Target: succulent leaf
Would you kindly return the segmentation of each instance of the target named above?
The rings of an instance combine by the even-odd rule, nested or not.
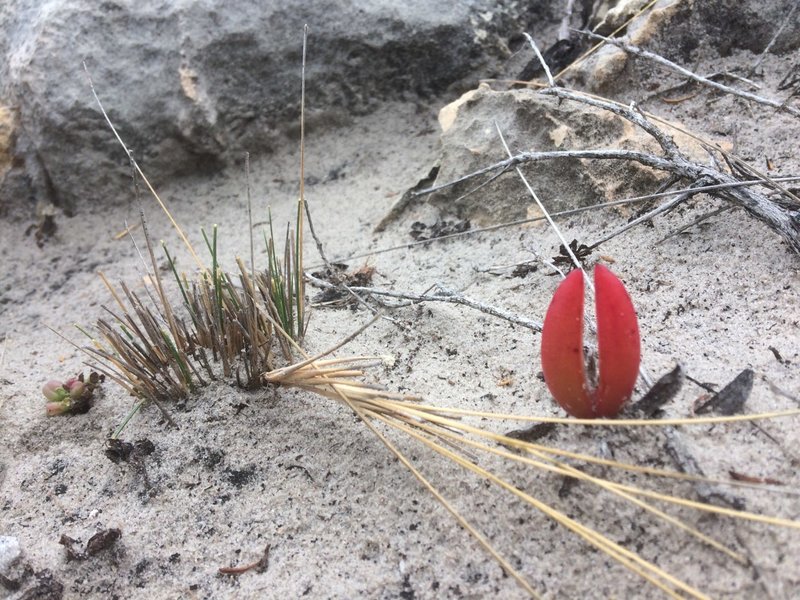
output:
[[[595,393],[594,414],[599,417],[614,417],[630,398],[638,377],[640,362],[640,337],[637,316],[631,300],[622,282],[605,266],[598,264],[594,270],[599,363],[599,383]]]
[[[541,337],[542,344],[541,351],[542,367],[546,383],[551,393],[558,402],[569,414],[581,418],[591,417],[591,399],[587,388],[584,362],[583,339],[584,283],[582,270],[573,270],[561,283],[556,290],[545,317]]]
[[[631,300],[621,281],[607,268],[598,264],[594,273],[598,338],[599,378],[597,388],[593,388],[587,378],[583,345],[584,285],[582,270],[576,270],[569,274],[556,290],[545,317],[542,333],[542,367],[546,383],[555,400],[570,414],[579,418],[611,417],[616,415],[631,396],[637,379],[640,360],[640,340],[637,317]]]

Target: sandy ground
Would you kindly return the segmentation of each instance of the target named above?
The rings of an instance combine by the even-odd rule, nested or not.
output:
[[[58,217],[58,233],[40,249],[24,231],[29,222],[1,221],[2,284],[0,291],[0,534],[17,538],[23,556],[3,573],[18,578],[27,564],[36,574],[25,579],[22,590],[47,581],[45,569],[64,587],[64,597],[143,598],[354,598],[520,598],[523,593],[349,410],[333,402],[285,389],[244,393],[222,381],[170,409],[180,429],[170,429],[152,407],[133,420],[124,437],[151,440],[157,450],[144,460],[150,485],[130,466],[113,464],[103,454],[105,439],[133,405],[130,397],[110,383],[89,414],[47,419],[39,389],[47,379],[72,375],[84,368],[82,355],[47,329],[49,325],[80,341],[72,323],[91,324],[111,302],[95,271],[139,285],[141,263],[130,241],[112,239],[137,212],[132,199],[90,199],[75,218]],[[704,197],[604,245],[599,252],[625,282],[639,311],[645,369],[656,377],[681,362],[694,379],[723,386],[749,366],[756,374],[748,411],[794,408],[792,401],[771,391],[768,382],[796,395],[800,389],[800,300],[797,293],[800,262],[773,233],[738,209],[659,244],[660,239],[720,203]],[[444,405],[543,415],[560,415],[539,378],[539,338],[528,331],[464,307],[428,304],[403,308],[372,327],[341,352],[392,354],[395,364],[369,374],[390,389],[417,393]],[[339,131],[309,132],[307,196],[326,251],[333,259],[408,242],[412,221],[435,222],[435,210],[418,205],[379,236],[371,232],[399,195],[427,172],[437,153],[439,100],[428,106],[392,105]],[[568,489],[559,477],[489,461],[519,486],[717,598],[794,597],[800,583],[800,533],[764,525],[742,523],[681,508],[671,511],[750,558],[743,567],[629,505],[580,483]],[[536,512],[391,431],[389,436],[548,598],[649,598],[655,595],[641,580]],[[558,280],[543,267],[521,279],[494,275],[481,270],[557,253],[554,234],[540,223],[349,260],[349,267],[375,266],[375,286],[420,292],[438,282],[519,315],[541,319]],[[730,470],[784,482],[783,492],[728,489],[754,511],[800,519],[797,466],[798,418],[763,423],[688,427],[675,434],[708,476],[728,480]],[[761,165],[767,154],[784,173],[800,171],[794,152],[798,124],[734,100],[701,95],[680,105],[647,105],[697,131],[729,140],[743,156]],[[220,224],[224,265],[248,251],[243,173],[235,170],[172,182],[159,189],[196,245],[203,247],[199,227]],[[546,436],[544,443],[653,466],[677,468],[667,450],[667,433],[654,429],[615,432],[562,427]],[[252,163],[252,190],[260,222],[269,203],[279,223],[290,218],[297,191],[298,149],[288,147]],[[366,312],[342,308],[315,310],[306,342],[310,352],[322,350],[366,322]],[[84,543],[97,531],[114,526],[122,531],[115,546],[85,561],[68,562],[58,538],[64,533]],[[628,214],[602,210],[562,221],[567,236],[589,241],[624,221]],[[153,202],[146,201],[152,235],[179,252],[179,243]],[[689,383],[665,409],[668,416],[688,416],[702,389]],[[269,568],[236,576],[219,575],[218,568],[257,561],[269,544]],[[692,486],[627,478],[652,488],[698,498]],[[501,431],[520,427],[516,423],[475,423]],[[775,58],[766,68],[777,72],[786,65]],[[312,243],[306,244],[310,263],[317,262]],[[646,84],[650,71],[630,75]]]

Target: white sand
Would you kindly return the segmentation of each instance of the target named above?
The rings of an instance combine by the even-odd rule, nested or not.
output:
[[[157,452],[145,460],[153,494],[131,467],[112,464],[103,454],[104,440],[131,407],[132,399],[111,383],[87,415],[47,419],[39,387],[52,376],[65,378],[83,369],[84,356],[46,329],[47,324],[81,342],[71,323],[91,324],[111,302],[94,271],[139,285],[140,261],[129,241],[111,238],[137,215],[132,201],[96,198],[73,219],[58,217],[58,235],[39,250],[19,222],[0,222],[3,261],[0,357],[0,534],[18,538],[25,563],[37,571],[50,569],[69,597],[170,598],[184,597],[435,598],[525,597],[522,591],[348,410],[328,400],[281,389],[244,393],[222,381],[170,409],[181,429],[169,429],[153,406],[132,421],[124,438],[153,440]],[[757,373],[748,411],[794,408],[794,403],[770,391],[767,380],[796,395],[800,389],[800,303],[797,292],[799,260],[767,228],[738,209],[712,218],[707,224],[657,245],[661,238],[720,203],[706,198],[605,244],[598,253],[626,283],[639,312],[645,368],[656,377],[681,361],[692,378],[722,386],[748,366]],[[392,353],[396,365],[369,374],[392,389],[417,393],[444,405],[543,415],[561,415],[538,378],[538,336],[467,308],[430,303],[398,310],[339,353]],[[308,133],[308,175],[320,182],[306,189],[313,217],[331,259],[411,241],[407,231],[414,220],[435,221],[435,211],[419,206],[378,237],[371,230],[402,192],[427,172],[437,152],[437,108],[396,105],[353,123],[347,130]],[[560,478],[490,461],[516,484],[715,597],[791,597],[800,584],[800,534],[764,525],[745,524],[681,509],[673,512],[751,558],[755,567],[739,566],[671,527],[583,483],[559,500]],[[647,598],[655,595],[641,580],[537,513],[392,432],[391,437],[546,597]],[[347,263],[376,267],[375,286],[421,292],[437,281],[519,315],[541,319],[558,280],[542,269],[519,280],[478,271],[531,258],[531,248],[549,258],[558,248],[553,233],[540,223],[387,253]],[[754,511],[798,519],[797,417],[755,425],[701,426],[681,431],[680,438],[708,476],[727,479],[729,470],[781,480],[794,495],[732,490]],[[728,138],[745,157],[762,166],[765,152],[785,173],[799,171],[795,153],[797,124],[726,98],[708,106],[703,95],[689,104],[653,107],[701,132]],[[173,182],[159,189],[198,248],[203,248],[199,228],[220,224],[224,265],[249,252],[242,169]],[[663,431],[647,430],[614,432],[561,427],[543,442],[674,470]],[[269,201],[279,224],[291,217],[297,192],[297,151],[294,143],[272,156],[252,161],[252,189],[260,221]],[[311,353],[329,347],[368,319],[364,311],[324,309],[314,312],[306,344]],[[85,543],[94,532],[107,527],[120,527],[123,536],[114,548],[82,563],[68,562],[58,541],[62,532]],[[589,241],[624,221],[627,215],[605,210],[561,222],[567,236]],[[179,242],[151,200],[145,200],[152,234],[179,252]],[[272,547],[267,571],[220,577],[218,567],[256,562],[266,545]],[[701,389],[689,383],[665,411],[672,416],[688,416]],[[696,498],[691,486],[637,479],[643,485]],[[309,264],[318,262],[310,238],[305,246]],[[480,424],[503,432],[519,424]],[[711,109],[719,118],[711,125],[706,118]]]

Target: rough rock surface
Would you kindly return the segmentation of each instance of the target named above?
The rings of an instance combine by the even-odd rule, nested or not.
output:
[[[443,129],[442,148],[435,180],[428,182],[431,187],[447,183],[507,158],[495,122],[513,152],[597,149],[637,149],[657,152],[653,141],[626,120],[598,109],[545,96],[528,89],[499,92],[481,86],[440,111],[440,123]],[[598,203],[640,193],[644,189],[651,189],[663,175],[632,162],[573,159],[569,158],[522,166],[523,171],[548,209],[554,212]],[[537,210],[534,200],[512,170],[471,195],[465,195],[493,175],[468,180],[430,195],[428,200],[449,213],[484,224],[495,223],[525,218]]]
[[[661,0],[650,10],[639,16],[639,12],[647,3],[642,0],[621,0],[611,9],[598,15],[587,24],[589,28],[603,35],[610,35],[621,27],[629,43],[643,47],[685,65],[691,65],[699,54],[707,53],[728,56],[736,49],[744,49],[758,55],[768,47],[771,54],[784,55],[796,51],[800,45],[800,20],[797,16],[787,21],[786,17],[791,8],[788,3],[728,2],[724,0]],[[586,60],[570,70],[574,81],[595,91],[608,93],[631,60],[624,51],[612,46],[604,46]]]
[[[0,67],[0,101],[20,113],[12,147],[38,201],[54,203],[68,210],[81,201],[104,202],[130,188],[130,169],[95,105],[81,64],[84,59],[113,122],[146,171],[156,180],[212,169],[247,152],[269,151],[297,128],[300,94],[300,70],[303,23],[310,24],[308,76],[309,126],[345,123],[351,115],[368,112],[383,101],[437,94],[462,80],[491,74],[493,62],[508,54],[506,39],[549,13],[549,2],[525,3],[479,0],[436,3],[375,0],[355,4],[336,0],[307,0],[287,6],[265,1],[237,5],[234,9],[219,0],[201,2],[109,1],[95,4],[80,0],[13,0],[0,9],[0,49],[5,59]],[[0,187],[0,207],[7,202],[11,192]]]

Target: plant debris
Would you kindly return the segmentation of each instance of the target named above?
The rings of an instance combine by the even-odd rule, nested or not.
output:
[[[584,259],[590,256],[592,249],[585,244],[579,243],[577,239],[573,239],[568,245],[574,255],[585,269]],[[575,268],[569,253],[562,243],[559,248],[559,254],[551,259],[553,264],[568,270]]]
[[[58,228],[55,220],[56,208],[51,204],[41,207],[37,207],[37,222],[29,226],[25,231],[25,235],[28,236],[33,232],[36,243],[39,248],[43,248],[45,244],[50,238],[54,236]]]
[[[341,262],[328,262],[324,270],[313,272],[312,275],[317,278],[332,283],[337,283],[343,276],[349,268],[348,264]]]
[[[526,428],[514,430],[505,433],[505,436],[525,442],[534,442],[547,436],[556,429],[556,425],[553,423],[538,423]]]
[[[347,272],[347,265],[340,263],[331,263],[331,268],[327,268],[323,271],[312,273],[312,276],[337,286],[328,288],[311,299],[316,306],[337,307],[348,306],[353,308],[359,304],[358,299],[346,288],[355,287],[367,287],[371,285],[376,268],[366,264],[353,271]]]
[[[34,574],[38,583],[24,591],[18,600],[62,600],[64,593],[64,586],[61,582],[54,578],[53,574],[47,568]]]
[[[59,543],[65,547],[67,555],[67,561],[75,560],[82,561],[94,556],[102,551],[112,547],[118,541],[121,536],[121,531],[116,528],[110,528],[101,531],[93,535],[87,543],[84,550],[79,550],[80,542],[62,533]]]
[[[529,274],[537,272],[538,268],[538,264],[531,262],[527,262],[525,263],[521,263],[515,266],[510,275],[512,279],[513,278],[525,278]]]
[[[653,417],[659,413],[662,406],[674,398],[682,387],[685,376],[684,370],[681,364],[677,364],[675,368],[660,378],[641,399],[632,405],[631,410],[644,414],[647,417]]]
[[[739,481],[749,483],[775,485],[782,486],[786,485],[785,482],[771,478],[764,478],[747,475],[733,470],[728,471],[730,477],[735,481]]]
[[[108,439],[105,454],[109,459],[116,464],[133,462],[151,454],[155,451],[155,445],[148,439],[145,438],[138,441],[134,444],[118,439]]]
[[[786,360],[774,346],[768,346],[768,348],[778,362],[783,365],[787,366],[791,364],[791,361]]]
[[[573,489],[580,481],[576,478],[568,476],[564,476],[558,490],[558,495],[559,499],[565,499],[570,496]]]
[[[105,454],[107,458],[116,464],[126,463],[131,465],[137,473],[141,475],[144,482],[145,490],[150,491],[152,487],[147,471],[145,463],[145,457],[151,455],[155,450],[155,445],[150,440],[145,438],[133,443],[118,439],[112,438],[107,440],[106,445]]]
[[[426,241],[464,232],[471,230],[471,222],[467,219],[456,221],[438,220],[432,225],[428,225],[422,222],[417,221],[411,224],[410,235],[416,241]]]
[[[253,563],[238,567],[222,567],[218,570],[220,574],[229,575],[237,575],[242,574],[250,570],[254,570],[259,573],[265,572],[268,568],[269,562],[270,545],[267,544],[260,559]]]
[[[0,572],[0,585],[8,591],[13,592],[19,590],[24,582],[35,573],[29,564],[25,564],[20,575],[15,578],[9,577]]]
[[[710,412],[714,412],[726,416],[737,414],[741,412],[752,390],[754,374],[753,370],[748,368],[739,373],[736,378],[727,385],[720,391],[707,400],[704,398],[702,403],[695,407],[694,414],[706,414]]]

